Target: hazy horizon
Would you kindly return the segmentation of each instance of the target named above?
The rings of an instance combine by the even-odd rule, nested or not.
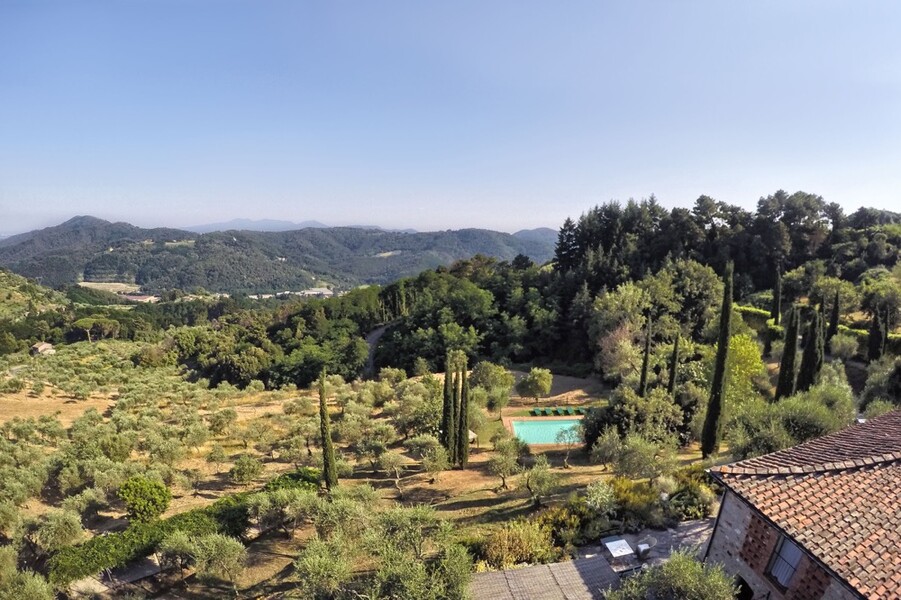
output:
[[[214,3],[187,1],[69,3],[52,1],[0,3],[0,53],[11,59],[0,63],[0,233],[13,234],[57,224],[79,213],[146,227],[182,227],[247,218],[430,231],[474,227],[505,231],[558,226],[601,202],[655,196],[664,207],[689,206],[702,194],[753,210],[758,199],[779,190],[813,192],[852,211],[861,206],[901,210],[901,38],[901,4],[885,1],[855,5],[834,1],[731,3],[709,1],[551,4],[532,2],[373,5],[227,1]]]

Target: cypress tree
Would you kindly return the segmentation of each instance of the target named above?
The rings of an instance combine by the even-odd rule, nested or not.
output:
[[[706,458],[718,450],[721,432],[721,419],[723,408],[726,378],[726,369],[731,328],[731,319],[733,299],[733,265],[731,261],[727,264],[724,276],[724,287],[718,343],[709,401],[702,432],[701,447],[703,457]]]
[[[322,440],[323,460],[323,469],[322,476],[327,489],[330,491],[338,485],[338,481],[335,452],[330,433],[330,422],[326,402],[326,374],[324,369],[319,377],[319,401],[320,423],[320,431]]]
[[[442,418],[442,430],[443,444],[448,453],[448,458],[451,464],[455,464],[456,460],[456,439],[457,423],[455,406],[454,373],[454,367],[452,363],[450,354],[448,354],[445,371],[444,402]]]
[[[775,396],[776,400],[793,395],[795,391],[796,379],[795,363],[796,363],[797,346],[799,323],[799,316],[797,308],[792,307],[788,315],[788,321],[786,325],[784,343],[784,348],[781,361]]]
[[[825,335],[825,350],[831,353],[831,338],[837,335],[840,315],[840,298],[839,293],[837,290],[836,292],[831,312],[829,325]]]
[[[819,312],[815,312],[808,327],[807,342],[803,350],[802,359],[797,378],[796,391],[801,392],[807,391],[817,382],[824,359],[824,344],[823,317]]]
[[[644,350],[638,393],[641,398],[647,396],[649,360],[651,341],[651,321],[650,316],[647,316],[646,333]]]
[[[776,278],[773,295],[773,303],[771,311],[771,318],[773,318],[775,325],[779,325],[781,317],[782,291],[782,281],[781,270],[777,268],[776,274]]]
[[[460,466],[465,468],[467,466],[469,453],[469,439],[468,416],[469,402],[470,392],[466,365],[464,365],[460,375],[460,397],[457,442],[458,446],[457,453],[457,459]]]
[[[677,380],[677,375],[679,360],[679,354],[680,334],[677,333],[674,340],[673,351],[671,356],[668,385],[667,390],[669,396],[674,398]]]
[[[871,362],[877,360],[882,356],[884,345],[884,329],[879,309],[875,309],[868,337],[868,360]]]

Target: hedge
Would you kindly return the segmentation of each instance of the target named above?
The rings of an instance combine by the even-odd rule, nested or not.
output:
[[[733,304],[733,309],[740,314],[747,325],[758,332],[767,328],[768,321],[771,318],[770,311],[747,305]]]
[[[860,353],[862,357],[866,358],[866,350],[868,347],[869,332],[867,330],[852,328],[839,324],[837,332],[855,337],[859,343]],[[892,354],[901,355],[901,335],[897,334],[889,334],[887,344],[886,351]]]
[[[61,549],[52,556],[48,564],[48,579],[55,587],[62,588],[73,582],[108,570],[123,567],[154,552],[159,543],[169,535],[177,531],[182,531],[193,537],[218,533],[241,538],[249,524],[248,501],[255,494],[251,492],[241,492],[220,499],[208,507],[193,509],[166,519],[149,522],[133,522],[125,531],[95,537],[82,544]],[[319,473],[317,469],[306,468],[278,476],[266,484],[264,491],[289,488],[304,489],[318,487]]]

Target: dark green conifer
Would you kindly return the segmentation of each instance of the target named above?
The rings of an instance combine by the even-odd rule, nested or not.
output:
[[[326,398],[326,373],[324,369],[320,374],[319,383],[319,397],[320,431],[322,440],[323,462],[323,470],[322,475],[326,488],[330,491],[338,485],[338,480],[335,451],[330,433],[330,420],[327,409]]]
[[[701,437],[701,448],[703,457],[707,458],[718,450],[721,433],[721,422],[726,382],[726,369],[731,331],[731,321],[733,298],[733,265],[731,261],[727,264],[724,279],[724,289],[721,313],[717,352],[715,361],[709,400]]]
[[[444,399],[441,430],[443,447],[447,450],[449,462],[454,465],[456,461],[456,436],[457,426],[454,384],[454,366],[452,363],[450,354],[448,354],[445,367]]]
[[[463,365],[460,375],[460,395],[457,440],[457,460],[461,467],[466,467],[468,462],[469,450],[469,437],[468,416],[470,392],[466,365]]]
[[[796,379],[796,359],[798,338],[799,320],[799,313],[796,307],[792,307],[788,314],[785,330],[784,348],[780,365],[779,373],[775,395],[776,400],[793,395],[795,391]]]
[[[870,362],[880,359],[884,351],[885,341],[887,335],[887,331],[881,315],[879,309],[875,309],[868,337],[868,359]]]
[[[808,326],[807,342],[803,350],[802,359],[797,378],[796,391],[801,392],[807,391],[817,382],[824,359],[824,342],[823,317],[818,311],[813,313],[811,320]]]
[[[641,398],[647,396],[649,360],[650,356],[651,338],[652,334],[651,329],[652,325],[650,316],[647,316],[646,332],[644,349],[638,393]]]
[[[680,334],[677,333],[674,340],[673,351],[671,356],[667,391],[670,396],[674,398],[675,394],[679,361],[679,356]]]
[[[836,290],[834,301],[832,307],[829,325],[825,335],[825,350],[831,353],[831,339],[837,334],[840,316],[840,299],[839,292]]]
[[[779,325],[781,317],[782,291],[782,281],[781,270],[777,268],[776,275],[776,279],[773,294],[773,302],[771,310],[771,318],[773,318],[775,325]]]

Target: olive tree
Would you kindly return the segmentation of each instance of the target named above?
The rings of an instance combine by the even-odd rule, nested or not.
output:
[[[231,537],[219,534],[209,534],[197,539],[194,553],[195,571],[200,580],[221,580],[230,582],[236,597],[238,596],[237,579],[242,573],[247,561],[247,550],[239,540]]]

